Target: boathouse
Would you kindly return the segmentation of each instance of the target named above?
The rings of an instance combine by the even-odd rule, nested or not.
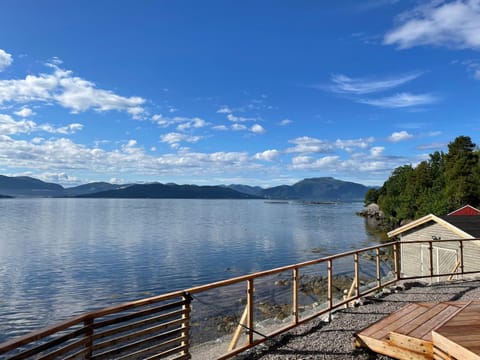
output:
[[[430,259],[428,243],[411,243],[416,241],[437,240],[480,239],[480,211],[469,204],[444,216],[438,216],[430,214],[411,222],[388,233],[389,238],[398,238],[401,243],[401,270],[404,277],[424,276],[430,274],[432,264],[434,274],[442,274],[456,272],[460,264],[460,257],[462,252],[464,271],[480,270],[480,241],[471,241],[466,243],[461,250],[459,241],[437,242],[433,244],[432,261]],[[439,277],[432,280],[440,280]]]

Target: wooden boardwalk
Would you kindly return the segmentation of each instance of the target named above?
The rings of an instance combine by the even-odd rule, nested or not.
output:
[[[394,313],[375,323],[356,334],[356,346],[366,347],[376,352],[398,359],[449,359],[468,360],[473,359],[480,360],[480,301],[467,302],[411,303]]]

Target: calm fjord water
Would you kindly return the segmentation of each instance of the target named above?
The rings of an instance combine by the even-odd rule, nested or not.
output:
[[[287,204],[269,203],[259,200],[81,199],[0,199],[0,342],[83,312],[131,300],[207,283],[244,274],[312,259],[377,243],[378,239],[366,231],[363,218],[355,216],[355,211],[362,209],[362,204],[315,205],[292,202]]]

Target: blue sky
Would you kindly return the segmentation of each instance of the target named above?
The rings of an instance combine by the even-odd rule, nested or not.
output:
[[[370,185],[381,185],[396,166],[419,163],[436,150],[447,151],[447,144],[459,135],[467,135],[479,144],[480,42],[480,1],[396,1],[390,0],[352,1],[275,0],[169,1],[116,1],[4,0],[0,2],[0,175],[28,175],[70,186],[92,181],[221,184],[239,183],[264,186],[290,184],[307,177],[329,176]]]

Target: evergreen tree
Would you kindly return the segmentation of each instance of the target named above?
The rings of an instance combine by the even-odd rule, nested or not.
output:
[[[466,136],[460,136],[448,145],[448,153],[436,152],[430,155],[429,160],[421,162],[414,168],[410,165],[404,165],[393,170],[392,174],[378,190],[367,192],[365,199],[366,205],[376,200],[382,210],[392,223],[397,223],[404,219],[414,219],[431,213],[442,215],[468,204],[475,206],[480,206],[480,152],[470,138]]]
[[[479,179],[476,175],[478,171],[478,165],[479,159],[478,154],[474,151],[476,146],[468,136],[460,136],[448,145],[449,150],[446,156],[445,181],[445,193],[448,211],[454,210],[466,204],[477,204],[480,199],[478,191],[479,187]]]

